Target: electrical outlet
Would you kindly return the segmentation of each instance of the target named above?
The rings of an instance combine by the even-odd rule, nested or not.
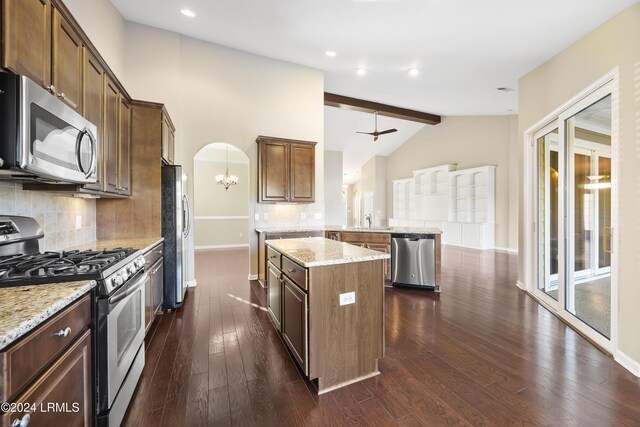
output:
[[[77,215],[76,218],[76,222],[75,226],[76,230],[81,229],[82,227],[82,217],[81,215]]]
[[[306,213],[304,212],[303,211],[300,215],[301,220],[306,220]]]
[[[344,293],[339,295],[339,305],[341,306],[353,304],[355,303],[355,292],[347,292],[349,293]]]
[[[321,212],[317,212],[316,214],[315,212],[314,218],[318,220],[321,219],[322,219],[322,214]]]
[[[259,221],[260,219],[260,214],[258,213],[256,213],[254,217],[255,222],[256,221]]]
[[[243,233],[241,231],[239,234],[240,239],[241,238],[243,237]]]
[[[263,215],[263,220],[268,220],[269,218],[269,216],[267,212],[264,212]]]

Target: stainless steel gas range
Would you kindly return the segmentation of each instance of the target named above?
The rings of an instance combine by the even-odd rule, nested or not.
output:
[[[145,304],[145,286],[149,278],[145,270],[145,261],[141,252],[130,248],[107,248],[100,250],[49,252],[40,253],[38,242],[44,235],[38,223],[33,218],[14,216],[0,217],[0,287],[4,287],[79,280],[94,280],[98,283],[94,309],[94,336],[96,387],[96,423],[101,426],[119,426],[123,418],[144,366]]]

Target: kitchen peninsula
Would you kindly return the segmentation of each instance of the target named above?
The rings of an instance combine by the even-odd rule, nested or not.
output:
[[[274,324],[302,371],[312,382],[320,394],[378,374],[378,359],[384,357],[384,302],[383,263],[389,258],[388,254],[320,237],[310,238],[267,240],[267,265],[268,311]]]

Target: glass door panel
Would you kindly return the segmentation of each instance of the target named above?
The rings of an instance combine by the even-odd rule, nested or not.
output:
[[[565,148],[567,155],[567,185],[566,204],[568,240],[566,259],[567,271],[564,307],[567,311],[604,336],[610,339],[611,297],[610,257],[611,253],[611,95],[603,98],[565,120]]]
[[[538,281],[537,286],[539,290],[557,301],[558,297],[558,278],[559,266],[558,262],[559,210],[559,163],[558,140],[558,127],[552,130],[537,138],[537,185],[538,189],[537,204],[537,229],[538,251],[537,257],[538,261]]]

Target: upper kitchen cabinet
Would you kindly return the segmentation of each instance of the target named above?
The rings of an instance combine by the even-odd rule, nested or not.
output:
[[[82,114],[83,88],[83,44],[81,36],[74,26],[47,0],[4,0],[2,4],[3,22],[2,39],[3,67],[17,73],[28,77],[40,84],[77,111]]]
[[[175,128],[167,112],[163,108],[162,123],[162,159],[165,163],[170,164],[174,164],[175,156]]]
[[[259,202],[307,203],[315,201],[315,142],[292,140],[271,137],[259,136],[256,141],[259,146],[258,150],[259,180]]]
[[[60,13],[56,8],[53,12],[53,39],[52,62],[52,80],[53,84],[51,91],[60,99],[70,106],[79,113],[83,113],[82,105],[83,97],[83,44],[79,35],[74,28]]]
[[[51,72],[51,5],[49,0],[2,0],[2,63],[3,67],[17,73],[28,77],[45,87],[50,86]]]
[[[131,133],[131,105],[126,101],[113,81],[108,77],[105,81],[105,110],[103,148],[104,161],[103,165],[105,186],[104,191],[126,196],[131,194],[131,170],[130,155]]]
[[[86,184],[85,188],[98,191],[103,191],[103,160],[104,156],[103,143],[103,134],[104,128],[103,124],[105,107],[104,103],[105,73],[104,69],[92,53],[86,48],[84,49],[83,92],[83,116],[97,127],[97,133],[96,137],[98,141],[97,156],[97,181],[93,184]]]

